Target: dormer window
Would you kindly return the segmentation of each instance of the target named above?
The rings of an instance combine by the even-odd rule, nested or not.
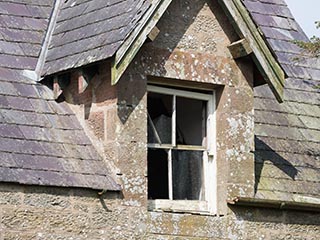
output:
[[[189,210],[199,212],[208,211],[212,212],[215,204],[215,188],[214,137],[214,92],[204,93],[154,86],[148,86],[148,197],[154,208],[168,208],[168,204],[175,210]]]

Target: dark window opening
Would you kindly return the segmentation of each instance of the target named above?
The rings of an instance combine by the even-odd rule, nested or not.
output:
[[[168,191],[168,155],[166,151],[161,149],[149,149],[148,154],[148,199],[167,199],[169,198]]]
[[[155,199],[186,200],[205,200],[205,191],[203,162],[203,158],[206,153],[207,138],[208,98],[190,92],[180,91],[178,96],[175,91],[166,92],[162,91],[162,93],[149,92],[148,95],[148,167],[148,199]],[[203,97],[199,99],[194,96],[199,96]]]

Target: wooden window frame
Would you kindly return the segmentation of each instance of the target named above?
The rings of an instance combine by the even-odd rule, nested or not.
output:
[[[170,156],[168,158],[168,170],[169,192],[169,199],[162,199],[148,200],[148,209],[152,211],[162,211],[187,212],[205,214],[215,214],[217,211],[217,180],[216,157],[216,131],[215,100],[215,91],[211,90],[207,93],[201,93],[188,90],[183,90],[167,87],[148,85],[147,88],[148,92],[170,95],[173,97],[172,129],[172,144],[148,144],[148,148],[161,149],[170,149],[168,153],[170,155],[173,150],[198,150],[203,151],[203,165],[204,183],[205,195],[204,200],[173,200],[172,179],[172,164]],[[207,130],[206,134],[207,140],[207,145],[205,146],[177,145],[175,133],[176,125],[176,97],[181,97],[205,101],[207,102],[207,117],[206,122]]]

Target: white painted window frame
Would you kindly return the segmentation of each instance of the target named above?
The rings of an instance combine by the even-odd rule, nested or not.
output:
[[[201,146],[192,146],[196,150],[200,150],[204,152],[203,157],[203,162],[205,193],[205,197],[204,201],[192,200],[173,200],[172,179],[172,169],[171,156],[168,157],[169,195],[169,199],[163,199],[149,200],[148,206],[149,210],[158,211],[192,212],[203,214],[216,214],[217,210],[217,187],[216,142],[216,136],[215,95],[215,91],[211,90],[209,94],[195,92],[184,90],[180,90],[167,87],[163,87],[148,85],[147,88],[148,92],[158,93],[173,96],[172,131],[172,144],[170,145],[172,149],[183,149],[183,147],[176,144],[175,132],[176,126],[176,97],[182,97],[206,101],[207,103],[207,144],[206,148],[201,148]],[[148,148],[168,148],[168,144],[148,144]],[[171,155],[171,149],[168,154]]]

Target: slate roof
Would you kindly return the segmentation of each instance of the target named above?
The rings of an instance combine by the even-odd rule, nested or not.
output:
[[[278,104],[268,86],[260,86],[255,89],[255,122],[256,144],[256,170],[257,186],[257,197],[264,198],[281,198],[287,200],[300,200],[301,196],[314,197],[320,197],[320,89],[315,86],[320,85],[320,59],[311,58],[291,41],[298,40],[309,41],[300,27],[296,22],[286,4],[283,0],[243,0],[244,3],[258,27],[263,33],[265,38],[288,77],[285,82],[284,103]]]
[[[54,1],[50,0],[12,0],[0,2],[0,47],[1,51],[0,60],[0,182],[13,182],[23,184],[31,184],[52,186],[81,187],[97,189],[119,190],[119,187],[111,177],[109,171],[82,128],[75,115],[64,102],[59,104],[54,100],[51,90],[27,76],[33,76],[32,72],[27,70],[35,70]]]
[[[62,3],[61,7],[48,51],[44,68],[42,74],[47,75],[64,70],[73,68],[85,65],[89,63],[105,59],[113,56],[130,32],[135,28],[141,17],[150,5],[152,0],[113,0],[109,1],[103,0],[83,0],[81,1],[72,0]]]
[[[22,1],[15,0],[10,1],[0,1],[0,51],[1,55],[0,62],[0,67],[3,67],[15,69],[35,69],[40,51],[42,46],[42,40],[47,27],[52,7],[53,0],[33,1],[21,0]]]

